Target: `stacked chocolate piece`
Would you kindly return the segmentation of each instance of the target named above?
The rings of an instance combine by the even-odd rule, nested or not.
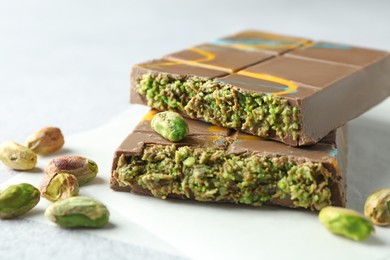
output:
[[[154,109],[150,111],[116,151],[112,167],[111,186],[114,190],[126,191],[163,198],[171,197],[202,201],[239,203],[257,206],[267,204],[318,210],[328,205],[345,206],[346,170],[347,147],[344,124],[385,99],[390,93],[390,56],[387,52],[325,42],[314,42],[310,40],[259,32],[248,31],[200,45],[168,55],[163,58],[134,66],[131,75],[131,103],[147,105]],[[161,111],[170,110],[185,115],[191,133],[182,141],[173,143],[163,138],[151,129],[150,122],[157,110]]]

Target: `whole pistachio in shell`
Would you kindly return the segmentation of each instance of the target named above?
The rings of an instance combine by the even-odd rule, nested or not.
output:
[[[56,173],[66,173],[74,175],[77,179],[79,186],[83,185],[95,178],[98,172],[98,168],[97,164],[93,161],[87,158],[79,156],[60,156],[62,157],[57,157],[49,161],[48,165],[45,169],[45,173],[50,176]]]
[[[88,227],[89,228],[100,228],[104,226],[108,223],[109,217],[109,212],[106,206],[100,202],[96,200],[89,197],[81,196],[77,196],[57,201],[47,208],[45,212],[45,216],[55,223],[61,227],[66,228]]]
[[[56,127],[45,127],[35,132],[28,138],[25,145],[36,153],[40,155],[47,155],[55,152],[59,150],[63,147],[64,143],[64,138],[62,133],[60,129]]]
[[[366,199],[364,210],[365,216],[369,218],[375,225],[379,225],[384,226],[390,225],[390,188],[384,188],[373,193]]]
[[[52,175],[46,175],[43,180],[40,187],[41,195],[47,199],[53,202],[62,199],[68,198],[73,196],[77,196],[79,193],[79,185],[77,179],[74,175],[66,173],[56,173]]]
[[[12,169],[19,170],[31,170],[36,166],[37,162],[37,155],[30,149],[15,142],[11,141],[8,141],[0,144],[0,160],[8,167]]]
[[[20,216],[26,213],[36,206],[40,200],[40,193],[38,189],[31,185],[27,183],[22,183],[20,184],[12,185],[3,190],[0,191],[0,219],[8,219]]]

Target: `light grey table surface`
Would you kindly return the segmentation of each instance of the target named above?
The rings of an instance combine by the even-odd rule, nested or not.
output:
[[[60,126],[66,136],[101,125],[128,107],[129,73],[132,64],[161,56],[167,53],[244,29],[257,29],[304,37],[390,50],[390,1],[254,1],[207,1],[203,0],[193,1],[42,1],[0,1],[0,142],[11,139],[21,142],[34,131],[46,125]],[[82,231],[70,232],[22,218],[10,221],[0,221],[0,259],[98,259],[174,259],[178,257],[148,250],[135,246],[87,234]],[[363,117],[353,121],[352,125],[364,131],[370,131],[371,118],[389,117],[390,102],[387,100]],[[0,183],[17,174],[0,165]],[[388,130],[380,129],[387,136]]]

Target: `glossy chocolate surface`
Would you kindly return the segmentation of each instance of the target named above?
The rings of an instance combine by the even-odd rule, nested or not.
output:
[[[286,54],[285,56],[310,59],[322,61],[327,61],[331,63],[343,64],[346,65],[360,67],[364,67],[370,64],[382,59],[388,55],[388,52],[362,48],[347,45],[325,42],[318,42],[313,45],[306,48],[300,48],[292,51]]]
[[[212,41],[211,44],[245,50],[258,51],[270,53],[275,55],[279,55],[288,51],[304,46],[311,45],[311,40],[307,39],[277,34],[267,32],[251,31],[244,31],[239,33],[226,37]]]
[[[222,70],[231,73],[238,71],[253,64],[262,62],[274,56],[271,54],[260,52],[255,52],[248,50],[239,50],[217,45],[207,44],[203,44],[195,47],[168,55],[165,58],[169,60],[186,62],[190,62],[194,65],[212,69]]]
[[[151,62],[135,65],[132,72],[132,78],[131,103],[146,104],[146,100],[134,90],[137,78],[146,73],[165,73],[178,78],[193,76],[211,79],[232,86],[235,90],[256,93],[263,93],[287,99],[290,105],[298,107],[302,116],[302,123],[298,139],[294,139],[288,135],[281,137],[271,133],[266,138],[280,141],[293,146],[300,146],[313,144],[318,142],[333,130],[343,125],[350,120],[358,116],[382,101],[390,95],[390,56],[388,52],[340,44],[325,42],[314,42],[307,39],[253,31],[246,31],[165,56],[163,60],[156,60]]]
[[[145,146],[156,145],[169,145],[199,147],[211,147],[224,150],[231,154],[255,154],[272,158],[277,157],[285,156],[298,164],[308,162],[321,162],[332,174],[332,182],[330,185],[333,192],[333,202],[337,205],[345,205],[345,185],[346,181],[345,177],[347,154],[347,148],[345,126],[334,131],[316,145],[304,148],[287,146],[285,144],[268,140],[260,137],[246,134],[239,131],[235,131],[190,119],[185,119],[189,125],[190,133],[180,142],[173,143],[163,138],[149,127],[151,120],[156,112],[155,110],[151,110],[138,125],[134,130],[122,143],[118,148],[115,154],[112,167],[112,172],[116,169],[118,161],[121,155],[129,157],[142,155]],[[111,187],[116,190],[130,190],[125,187],[119,187],[114,177],[111,178]],[[137,187],[135,192],[147,195],[148,191],[141,188]]]

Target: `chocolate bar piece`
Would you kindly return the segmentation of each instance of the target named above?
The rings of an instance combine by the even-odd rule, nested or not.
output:
[[[390,93],[390,56],[387,52],[325,42],[313,42],[309,40],[258,32],[243,32],[238,34],[171,54],[160,59],[133,66],[131,78],[131,102],[147,105],[158,110],[172,110],[191,118],[198,119],[217,125],[242,131],[269,139],[277,140],[293,146],[302,146],[316,143],[333,130],[366,111],[386,98]]]
[[[174,198],[191,199],[199,201],[236,203],[260,206],[265,204],[318,210],[328,205],[345,206],[345,178],[347,150],[344,127],[340,128],[330,134],[318,144],[303,148],[287,146],[281,143],[272,141],[255,136],[190,119],[186,119],[189,125],[190,133],[181,142],[173,143],[163,138],[151,129],[150,122],[156,111],[151,110],[144,118],[135,129],[123,142],[116,151],[112,165],[111,188],[118,191],[130,191],[134,193],[145,195],[151,195],[165,199],[169,197]]]

